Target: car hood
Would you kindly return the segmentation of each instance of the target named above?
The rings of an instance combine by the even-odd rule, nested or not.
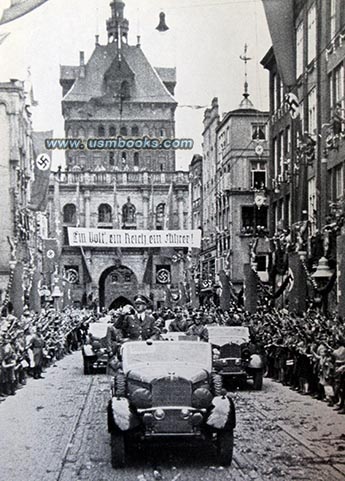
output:
[[[184,363],[179,364],[175,363],[176,364],[165,364],[145,366],[138,366],[128,372],[128,377],[131,379],[147,383],[151,383],[163,377],[179,377],[190,381],[193,383],[199,382],[207,378],[207,371],[199,366],[188,365]]]

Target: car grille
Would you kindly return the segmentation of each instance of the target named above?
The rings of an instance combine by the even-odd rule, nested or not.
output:
[[[222,346],[220,350],[220,358],[241,358],[241,348],[239,345],[235,344],[227,344],[223,346]]]
[[[153,407],[158,406],[191,406],[192,390],[192,386],[190,382],[182,378],[172,377],[165,377],[155,381],[152,386],[152,397]]]

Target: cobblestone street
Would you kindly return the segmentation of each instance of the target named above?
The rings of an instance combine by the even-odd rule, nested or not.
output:
[[[46,372],[44,380],[37,381],[30,379],[27,385],[0,405],[0,419],[1,481],[139,481],[152,481],[161,477],[168,481],[268,480],[294,480],[337,481],[345,479],[345,417],[338,415],[323,403],[301,395],[266,379],[263,392],[241,391],[234,394],[238,418],[234,459],[231,469],[225,469],[216,465],[212,447],[198,445],[159,447],[132,453],[128,468],[116,472],[111,468],[109,438],[107,431],[105,406],[109,396],[109,379],[106,375],[83,376],[81,354],[76,353],[67,357]]]

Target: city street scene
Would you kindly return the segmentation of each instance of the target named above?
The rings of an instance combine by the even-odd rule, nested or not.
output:
[[[339,0],[39,0],[0,0],[0,481],[342,481],[345,476],[345,1]]]

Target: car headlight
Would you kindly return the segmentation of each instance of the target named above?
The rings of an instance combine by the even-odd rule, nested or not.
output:
[[[181,418],[185,420],[189,419],[190,415],[191,417],[191,413],[188,408],[183,408],[181,411]]]
[[[162,421],[165,417],[165,413],[163,409],[159,408],[155,410],[154,414],[154,418],[159,421]]]

